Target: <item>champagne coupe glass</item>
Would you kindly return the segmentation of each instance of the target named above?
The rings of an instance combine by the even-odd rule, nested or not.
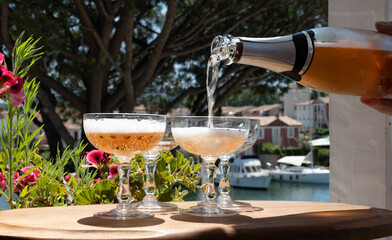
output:
[[[156,165],[156,159],[158,155],[162,152],[169,151],[175,148],[177,144],[174,139],[171,130],[171,118],[167,116],[166,121],[166,129],[163,137],[157,146],[142,155],[146,158],[145,168],[146,170],[146,179],[145,183],[144,188],[146,195],[141,202],[135,204],[134,209],[138,211],[154,212],[158,212],[173,211],[177,210],[177,205],[171,203],[159,202],[155,196],[156,190],[155,178],[154,177]]]
[[[206,182],[203,186],[204,201],[201,206],[188,209],[181,209],[179,213],[193,216],[212,217],[219,217],[236,215],[239,212],[231,210],[218,208],[216,201],[216,194],[214,182],[215,162],[220,156],[233,152],[239,148],[246,140],[249,130],[249,120],[245,118],[193,116],[194,117],[172,117],[172,131],[174,138],[181,148],[188,152],[196,155],[200,155],[204,162],[203,170],[206,176]]]
[[[142,218],[153,217],[154,214],[134,211],[131,207],[129,203],[132,195],[129,183],[129,169],[131,168],[130,161],[137,154],[145,153],[157,145],[163,136],[166,126],[166,116],[162,115],[146,114],[118,113],[88,113],[83,115],[83,124],[85,133],[90,143],[100,150],[114,155],[118,159],[120,163],[118,167],[119,179],[119,186],[117,196],[119,203],[116,208],[106,212],[99,212],[94,214],[94,217],[106,219],[125,220],[140,219]]]
[[[221,175],[220,176],[220,180],[218,188],[220,194],[217,200],[218,207],[225,208],[240,208],[249,207],[252,205],[245,202],[233,201],[229,194],[231,190],[229,181],[230,161],[229,163],[230,158],[234,156],[235,153],[224,155],[220,157],[220,162],[219,166]],[[259,134],[260,128],[260,120],[256,119],[249,119],[250,124],[248,137],[240,148],[234,152],[238,153],[245,151],[253,145],[257,139]]]

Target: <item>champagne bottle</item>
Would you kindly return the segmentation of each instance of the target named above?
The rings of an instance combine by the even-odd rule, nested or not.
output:
[[[370,31],[331,27],[325,27],[308,30],[286,36],[267,38],[258,38],[236,37],[228,35],[214,37],[211,47],[211,53],[216,55],[219,60],[229,64],[235,63],[250,65],[264,68],[276,72],[305,86],[322,92],[372,97],[392,97],[392,36]]]

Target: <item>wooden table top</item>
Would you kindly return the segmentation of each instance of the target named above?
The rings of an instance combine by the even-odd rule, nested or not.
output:
[[[31,239],[215,239],[314,239],[370,239],[388,236],[392,235],[392,211],[363,206],[333,203],[282,201],[246,201],[251,203],[253,207],[242,211],[238,216],[218,218],[205,218],[180,215],[178,212],[156,213],[154,218],[125,221],[113,221],[103,220],[92,217],[93,212],[109,210],[115,207],[115,205],[93,205],[62,207],[36,208],[0,211],[0,237]],[[179,208],[186,208],[196,205],[196,202],[182,202],[178,204]]]

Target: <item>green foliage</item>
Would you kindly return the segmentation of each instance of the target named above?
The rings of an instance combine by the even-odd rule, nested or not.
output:
[[[77,204],[82,205],[92,204],[105,203],[112,203],[114,200],[116,196],[117,190],[118,188],[115,182],[111,180],[102,180],[88,188],[84,189],[76,195],[76,200],[75,200]]]
[[[40,130],[40,128],[33,131],[33,120],[37,114],[36,109],[37,105],[33,102],[37,93],[39,85],[33,80],[29,81],[26,79],[22,89],[26,95],[22,108],[14,107],[9,99],[7,100],[8,106],[8,113],[6,123],[2,122],[2,132],[3,136],[0,140],[1,145],[4,152],[0,167],[1,172],[5,174],[6,182],[6,186],[8,190],[8,195],[0,190],[0,194],[4,195],[9,201],[10,208],[14,208],[19,204],[13,200],[13,193],[16,185],[25,177],[39,166],[36,166],[25,173],[19,173],[23,175],[14,185],[14,178],[16,173],[21,169],[30,165],[32,160],[36,160],[36,149],[41,139],[34,139]],[[13,72],[15,76],[24,76],[27,70],[32,66],[42,53],[38,53],[39,49],[35,47],[36,42],[30,37],[23,41],[23,32],[17,39],[12,55],[12,62]]]
[[[315,128],[313,133],[312,136],[313,139],[322,138],[328,136],[329,136],[329,128],[325,127],[317,127],[319,128]]]
[[[315,90],[312,89],[311,92],[311,100],[314,100],[320,97],[327,97],[328,95],[328,94],[323,92],[319,92]]]
[[[249,105],[258,106],[262,105],[279,103],[279,94],[277,90],[278,89],[268,90],[265,88],[263,88],[262,91],[257,91],[254,89],[248,89],[244,90],[232,95],[228,98],[226,100],[224,104],[222,105],[231,106],[244,106]]]
[[[305,155],[309,153],[310,149],[308,146],[304,146],[306,147],[293,147],[287,148],[283,150],[283,154],[286,156],[298,156]]]
[[[289,34],[303,30],[327,25],[328,0],[258,0],[176,1],[172,21],[167,20],[168,1],[106,1],[104,5],[92,0],[79,1],[83,8],[71,1],[30,0],[4,1],[3,7],[7,11],[2,20],[3,31],[8,33],[11,43],[22,31],[42,37],[40,42],[45,43],[45,67],[39,68],[44,87],[41,91],[63,109],[60,118],[80,117],[82,113],[100,109],[108,112],[133,106],[135,102],[144,104],[149,112],[166,112],[180,104],[187,102],[195,115],[200,115],[206,110],[205,97],[205,84],[206,66],[210,51],[209,47],[214,36],[228,33],[236,36],[269,37]],[[284,88],[288,80],[276,74],[270,74],[261,68],[246,74],[251,67],[240,66],[234,64],[228,67],[223,65],[216,93],[218,107],[226,98],[238,91],[248,88],[256,89],[251,92],[260,95],[268,94],[265,89]],[[5,50],[7,38],[0,38],[2,50]],[[133,91],[125,86],[126,81],[132,81]],[[56,147],[58,140],[54,134],[54,141],[48,141]],[[51,124],[45,124],[45,130],[59,131],[50,128]],[[162,30],[165,23],[172,24],[167,26],[168,32]],[[133,25],[128,22],[131,18],[135,20]],[[131,31],[133,39],[127,39]],[[96,103],[91,101],[93,96],[97,99]],[[91,37],[98,33],[100,38]],[[91,21],[84,21],[87,17]],[[44,121],[51,121],[49,117]]]
[[[283,156],[283,153],[279,145],[275,145],[269,142],[266,142],[261,145],[257,145],[255,146],[255,150],[257,154],[274,154],[278,155]]]
[[[181,185],[185,186],[190,191],[195,192],[200,179],[198,172],[200,170],[201,164],[195,164],[192,157],[191,159],[184,158],[183,154],[177,151],[177,159],[169,152],[161,153],[156,160],[156,169],[154,177],[156,186],[156,196],[159,201],[167,202],[168,201],[183,201],[183,197],[188,194],[188,190],[182,190]],[[130,174],[131,189],[133,197],[135,201],[141,201],[145,195],[143,184],[145,177],[145,167],[144,169],[145,160],[142,156],[138,156],[131,161],[132,171]],[[173,187],[175,192],[173,194]]]
[[[313,150],[313,157],[314,165],[325,166],[329,166],[330,150],[329,148],[322,148],[314,147]]]

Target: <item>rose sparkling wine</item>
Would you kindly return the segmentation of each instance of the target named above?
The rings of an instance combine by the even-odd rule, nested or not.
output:
[[[225,154],[230,153],[238,149],[243,144],[247,137],[248,133],[248,129],[233,129],[221,128],[199,127],[191,127],[187,128],[173,128],[172,131],[175,136],[176,141],[182,148],[188,152],[198,155],[203,156],[220,156]]]
[[[216,198],[216,194],[214,182],[214,175],[216,168],[215,163],[219,156],[231,153],[238,149],[244,142],[247,138],[249,130],[249,119],[245,118],[225,117],[201,116],[191,116],[187,117],[172,117],[172,133],[175,140],[181,148],[190,153],[201,156],[203,163],[202,171],[205,177],[202,186],[204,201],[199,207],[187,209],[181,209],[179,213],[188,215],[206,217],[222,217],[236,215],[238,211],[227,210],[221,209],[217,207]]]
[[[88,113],[83,115],[83,125],[84,131],[90,143],[100,150],[113,155],[118,159],[120,163],[118,167],[119,179],[119,184],[117,196],[119,203],[115,209],[105,212],[94,213],[94,216],[99,218],[117,220],[128,220],[152,217],[154,215],[147,212],[135,212],[130,205],[130,201],[132,196],[129,179],[130,161],[137,154],[145,153],[155,147],[163,137],[166,126],[166,116],[162,115],[147,114],[107,113]]]
[[[305,86],[322,92],[373,97],[392,97],[392,50],[392,36],[370,31],[333,27],[323,27],[309,30],[286,36],[266,38],[235,37],[228,35],[214,37],[211,47],[211,56],[228,64],[236,63],[261,67],[276,72]]]

